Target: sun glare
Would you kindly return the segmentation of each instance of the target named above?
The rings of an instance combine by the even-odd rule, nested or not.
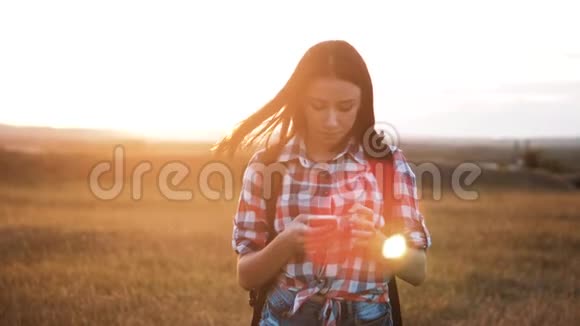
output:
[[[388,259],[400,258],[404,255],[407,249],[406,241],[403,235],[397,234],[390,237],[384,242],[382,250],[383,256]]]

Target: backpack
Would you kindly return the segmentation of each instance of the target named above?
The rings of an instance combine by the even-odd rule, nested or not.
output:
[[[391,195],[394,173],[393,160],[393,156],[390,152],[385,158],[377,159],[370,159],[371,169],[377,178],[380,188],[383,189],[383,198],[384,202],[383,211],[383,217],[393,223],[386,223],[382,230],[387,237],[400,227],[400,221],[395,221],[389,218],[390,214],[387,213],[394,203],[394,196]],[[261,318],[263,308],[269,291],[274,284],[275,277],[260,287],[249,291],[249,305],[253,308],[253,312],[251,326],[258,326]],[[268,229],[269,237],[266,242],[266,245],[273,240],[276,234],[273,224],[273,220],[275,215],[277,199],[281,189],[281,182],[280,178],[273,177],[272,182],[272,194],[266,201],[266,214],[268,221],[267,225]],[[392,276],[388,283],[388,291],[391,308],[392,319],[394,326],[403,326],[396,277]],[[383,163],[382,178],[378,178],[376,168],[378,163]]]

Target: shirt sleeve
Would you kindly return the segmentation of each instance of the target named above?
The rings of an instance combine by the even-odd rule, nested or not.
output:
[[[394,184],[394,197],[397,203],[393,208],[394,210],[393,214],[399,219],[409,246],[422,249],[427,249],[431,247],[432,241],[430,233],[426,225],[425,218],[419,208],[419,201],[415,175],[402,152],[399,151],[395,157]]]
[[[241,188],[236,212],[233,219],[232,247],[237,254],[242,255],[262,249],[265,245],[268,234],[266,215],[266,205],[263,193],[263,167],[256,159],[257,153],[250,161],[243,175]]]

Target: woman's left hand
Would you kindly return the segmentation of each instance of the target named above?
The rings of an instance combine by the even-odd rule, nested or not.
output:
[[[426,254],[424,249],[417,249],[407,250],[404,256],[392,259],[387,259],[383,257],[382,248],[387,236],[375,227],[373,220],[374,212],[370,209],[361,205],[357,204],[351,210],[352,214],[351,219],[353,223],[352,230],[352,241],[353,245],[365,254],[377,259],[377,261],[386,263],[381,265],[385,272],[394,275],[396,274],[404,280],[416,286],[420,284],[424,281],[426,273]]]
[[[362,250],[365,252],[376,255],[381,253],[382,245],[386,239],[386,236],[379,230],[375,227],[374,218],[374,210],[357,203],[349,211],[352,215],[349,220],[351,227],[351,243],[354,250]]]

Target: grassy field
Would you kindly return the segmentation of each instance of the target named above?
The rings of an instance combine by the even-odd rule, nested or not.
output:
[[[230,246],[232,217],[236,200],[209,201],[195,193],[192,201],[170,201],[147,189],[142,200],[131,200],[126,190],[120,198],[109,201],[98,200],[90,192],[86,182],[79,181],[63,183],[0,184],[0,325],[246,325],[250,317],[247,295],[237,284],[235,278],[235,256]],[[580,192],[512,191],[494,189],[482,192],[479,200],[463,201],[447,195],[440,201],[424,199],[421,206],[435,242],[428,256],[428,280],[420,287],[414,288],[402,282],[401,297],[406,325],[574,325],[580,318],[580,260],[577,255],[580,250]]]

